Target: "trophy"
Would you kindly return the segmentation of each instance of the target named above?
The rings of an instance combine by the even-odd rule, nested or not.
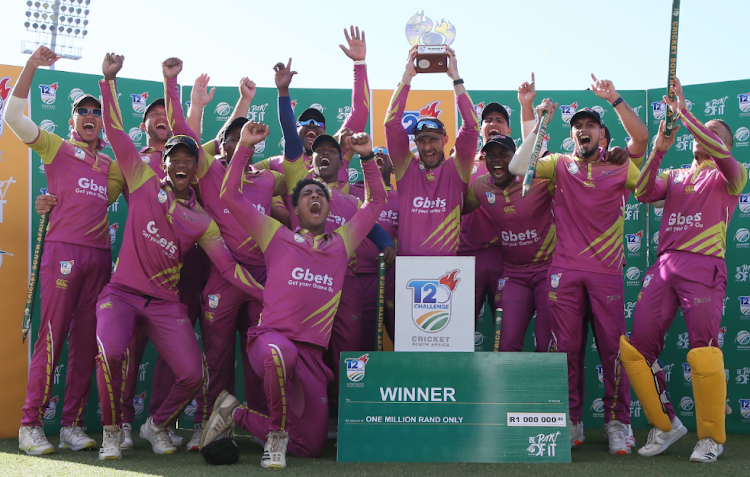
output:
[[[416,60],[416,69],[418,73],[433,73],[446,72],[448,68],[448,57],[446,49],[454,41],[456,33],[455,27],[444,19],[433,29],[433,21],[424,15],[423,9],[411,17],[407,23],[405,31],[408,42],[413,46],[418,45]]]

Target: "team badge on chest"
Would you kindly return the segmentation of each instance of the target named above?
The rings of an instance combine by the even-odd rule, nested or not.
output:
[[[165,203],[167,200],[167,195],[166,191],[162,190],[160,190],[157,197],[159,202],[161,203]]]
[[[85,152],[83,149],[76,147],[75,150],[75,157],[80,160],[84,160],[85,158]]]
[[[574,175],[578,173],[579,169],[578,165],[574,162],[568,164],[567,168],[568,172],[572,175]]]
[[[496,197],[494,193],[495,192],[487,191],[486,193],[487,199],[489,203],[490,204],[494,205],[496,201]]]

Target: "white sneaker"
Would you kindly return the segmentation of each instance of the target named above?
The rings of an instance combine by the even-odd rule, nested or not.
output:
[[[76,426],[74,427],[61,427],[60,436],[59,448],[64,449],[69,448],[74,451],[87,450],[96,450],[96,442],[85,434],[85,433],[81,427]]]
[[[120,443],[122,438],[121,433],[122,432],[116,425],[110,426],[108,425],[103,427],[103,433],[102,446],[99,451],[99,460],[120,460],[122,457]]]
[[[142,425],[140,429],[140,437],[151,442],[153,452],[157,454],[172,454],[176,452],[176,448],[172,443],[167,428],[162,426],[158,426],[153,423],[153,417],[149,417],[144,425]]]
[[[699,440],[692,453],[690,459],[691,462],[708,463],[716,462],[718,456],[722,454],[723,450],[723,445],[717,444],[712,438],[709,437]]]
[[[175,429],[171,426],[166,428],[171,441],[174,446],[176,447],[180,446],[183,442],[184,438],[176,434]]]
[[[583,423],[582,421],[578,423],[570,425],[570,436],[571,448],[579,446],[585,441],[584,431],[583,427]]]
[[[615,455],[623,455],[630,454],[631,450],[627,443],[627,432],[628,434],[627,426],[618,420],[613,420],[605,424],[605,426],[609,447],[609,453]]]
[[[626,425],[628,432],[626,438],[626,443],[628,447],[633,448],[636,446],[635,439],[633,435],[632,427],[630,423]],[[605,442],[609,442],[606,425],[605,426],[604,430],[605,438]]]
[[[642,456],[654,456],[662,453],[675,442],[687,434],[688,430],[681,422],[678,417],[675,416],[671,423],[672,427],[671,431],[665,432],[655,427],[651,429],[646,444],[638,450],[638,454]]]
[[[121,433],[120,450],[134,450],[134,445],[132,437],[132,423],[123,423],[121,429]]]
[[[41,426],[21,426],[19,429],[19,449],[25,452],[29,455],[37,456],[54,454],[55,453],[53,445],[48,442]]]
[[[200,440],[199,449],[219,438],[219,436],[234,428],[233,412],[240,405],[239,401],[232,395],[225,390],[216,399],[211,416],[205,424],[203,433]]]
[[[261,464],[262,468],[280,469],[286,467],[285,454],[287,449],[288,439],[288,434],[284,431],[270,431],[267,436],[267,440],[264,449],[264,453],[262,457]]]
[[[198,452],[200,448],[200,439],[206,423],[199,422],[194,424],[194,428],[193,433],[191,439],[187,442],[186,446],[187,452]]]

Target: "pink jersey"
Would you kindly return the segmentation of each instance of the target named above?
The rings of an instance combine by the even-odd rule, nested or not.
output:
[[[723,142],[688,110],[681,110],[679,115],[696,140],[712,157],[699,164],[695,161],[689,169],[668,170],[657,176],[664,153],[654,149],[638,179],[636,198],[644,203],[665,199],[662,221],[659,234],[658,255],[670,251],[683,251],[724,258],[726,250],[726,231],[747,180],[747,170],[735,160]]]
[[[555,205],[554,209],[557,241],[553,266],[578,270],[620,275],[624,260],[623,240],[624,218],[623,210],[623,189],[634,190],[639,171],[633,161],[618,165],[603,161],[604,151],[600,149],[598,157],[589,163],[576,156],[553,154],[539,159],[536,171],[537,178],[548,179],[555,187]]]
[[[48,229],[45,240],[49,242],[64,242],[106,250],[110,249],[109,225],[107,212],[109,180],[114,172],[110,172],[110,167],[113,162],[108,156],[99,152],[105,144],[100,139],[96,154],[92,153],[75,131],[71,140],[65,140],[40,128],[38,138],[28,146],[40,155],[43,162],[49,193],[57,197],[57,204],[51,212]]]
[[[379,179],[379,171],[373,161],[367,161],[362,165],[370,196],[353,218],[330,233],[314,236],[304,228],[293,232],[277,221],[257,211],[253,204],[243,197],[240,185],[243,173],[237,166],[244,163],[252,153],[251,149],[239,146],[228,169],[226,187],[221,198],[227,207],[238,220],[248,234],[254,237],[264,253],[268,272],[261,324],[282,333],[291,340],[305,342],[324,347],[328,346],[334,319],[340,298],[349,257],[370,231],[385,203],[385,192]]]
[[[499,229],[503,251],[503,260],[506,271],[525,268],[548,263],[554,255],[556,242],[556,230],[552,213],[553,201],[547,179],[533,179],[530,191],[525,197],[521,197],[521,177],[517,176],[508,188],[504,189],[496,186],[488,173],[473,181],[467,195],[467,208],[471,209],[479,207],[488,213],[493,225]]]
[[[160,180],[166,177],[166,172],[161,168],[162,160],[162,151],[154,149],[156,148],[146,146],[139,151],[141,160],[150,167]],[[126,203],[129,203],[129,190],[126,183],[125,185],[123,181],[124,188],[121,191]],[[117,170],[117,172],[121,174],[118,163],[114,162],[111,167]]]
[[[459,252],[469,252],[482,250],[491,246],[499,246],[499,238],[495,231],[495,227],[493,227],[491,218],[483,208],[461,215],[461,228],[459,248]],[[470,181],[470,188],[475,179],[488,173],[485,163],[481,159],[481,153],[476,156],[475,161],[476,167],[472,174]]]
[[[102,97],[104,126],[130,192],[129,212],[122,245],[111,284],[128,288],[149,296],[170,301],[179,301],[178,283],[184,254],[197,243],[204,249],[225,278],[238,288],[260,299],[263,289],[246,270],[234,261],[225,246],[216,224],[195,201],[194,192],[190,190],[190,198],[186,200],[177,199],[167,183],[160,180],[150,167],[144,163],[128,134],[124,132],[121,112],[115,99],[117,94],[115,81],[99,81]]]
[[[398,192],[387,187],[387,202],[378,219],[378,223],[388,234],[397,246],[398,217],[399,213],[398,204]],[[365,239],[356,250],[357,262],[357,273],[376,273],[378,270],[378,257],[381,252],[371,240]],[[364,200],[365,191],[363,183],[356,183],[351,186],[350,190],[351,194],[361,200]]]
[[[433,256],[451,256],[457,253],[459,242],[461,209],[473,167],[473,162],[479,131],[478,122],[472,102],[467,93],[457,96],[456,100],[463,122],[456,139],[454,156],[446,158],[441,165],[428,171],[421,161],[410,151],[408,134],[401,123],[410,86],[401,83],[394,93],[386,115],[385,128],[386,142],[393,164],[401,205],[401,222],[399,228],[399,255],[406,256],[424,255]]]

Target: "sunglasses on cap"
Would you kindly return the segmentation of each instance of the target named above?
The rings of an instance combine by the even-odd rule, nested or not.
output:
[[[93,115],[95,117],[100,118],[102,115],[102,110],[99,108],[94,108],[92,109],[84,107],[80,107],[75,110],[76,114],[77,114],[81,116],[85,116],[89,114]]]
[[[388,155],[388,151],[387,148],[383,147],[374,147],[372,152],[376,154],[381,153],[385,155]]]
[[[416,131],[421,131],[425,129],[429,129],[438,130],[442,129],[442,126],[434,120],[420,120],[413,129]]]
[[[314,119],[309,119],[302,121],[298,121],[297,125],[300,126],[306,126],[310,125],[315,126],[322,128],[326,127],[325,126],[325,123],[318,121]]]

